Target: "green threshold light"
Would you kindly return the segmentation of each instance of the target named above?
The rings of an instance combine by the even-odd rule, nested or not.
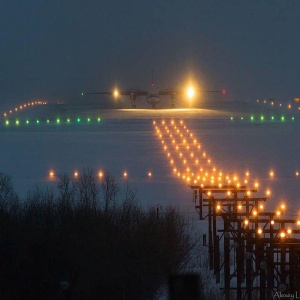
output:
[[[261,116],[260,119],[262,121],[264,121],[264,116]]]
[[[285,117],[283,116],[281,116],[281,121],[285,121]]]
[[[274,116],[271,116],[271,117],[272,122],[275,118]]]
[[[26,124],[28,125],[29,124],[29,120],[26,120]]]
[[[36,122],[38,124],[41,122],[37,119]]]
[[[97,121],[100,122],[101,120],[101,118],[98,118]]]
[[[81,119],[80,121],[80,118],[77,118],[77,122],[80,123]]]
[[[254,121],[254,116],[251,116],[250,119],[252,121]]]

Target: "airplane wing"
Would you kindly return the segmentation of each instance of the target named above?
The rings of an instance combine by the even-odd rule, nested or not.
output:
[[[173,96],[180,95],[186,93],[186,91],[185,90],[173,89],[167,89],[159,91],[159,95],[168,95]],[[199,92],[208,93],[220,93],[224,95],[228,92],[224,89],[220,89],[222,90],[202,90]]]
[[[82,92],[81,94],[82,96],[87,95],[103,95],[107,94],[108,95],[112,95],[112,92]]]
[[[148,92],[143,90],[133,89],[128,89],[130,90],[126,90],[122,91],[116,90],[108,92],[82,92],[82,96],[87,95],[105,95],[120,96],[130,96],[134,97],[139,96],[146,96],[150,93]]]
[[[116,89],[114,91],[108,92],[90,92],[82,93],[82,96],[87,95],[110,95],[117,99],[120,96],[129,96],[131,102],[132,108],[136,108],[136,102],[137,97],[142,96],[148,96],[150,92],[146,91],[137,89],[131,89],[120,91]]]
[[[163,89],[165,90],[160,90],[159,93],[159,95],[170,95],[170,96],[174,95],[178,95],[183,93],[183,90],[175,89]]]

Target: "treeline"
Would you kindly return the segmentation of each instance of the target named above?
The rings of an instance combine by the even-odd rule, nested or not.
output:
[[[114,177],[107,172],[100,181],[93,171],[86,171],[77,179],[72,179],[66,175],[59,176],[56,190],[36,188],[29,192],[25,199],[20,200],[14,190],[12,179],[7,175],[0,173],[0,299],[7,299],[156,299],[162,289],[167,286],[169,275],[189,270],[196,243],[192,231],[182,216],[175,210],[171,208],[158,215],[155,207],[144,209],[137,203],[135,190],[127,186],[121,189]]]

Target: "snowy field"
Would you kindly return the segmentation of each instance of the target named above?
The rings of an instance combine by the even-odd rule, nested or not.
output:
[[[268,208],[274,208],[283,201],[287,202],[289,213],[296,215],[300,209],[300,176],[295,175],[300,169],[299,155],[300,151],[299,131],[300,127],[300,113],[297,107],[287,108],[287,104],[276,108],[264,103],[228,102],[208,105],[204,108],[192,109],[101,109],[95,106],[45,105],[24,110],[5,119],[0,118],[0,172],[7,173],[13,177],[16,189],[20,195],[25,195],[28,190],[37,184],[42,185],[55,185],[55,179],[49,179],[49,171],[54,170],[55,174],[66,173],[72,176],[75,170],[80,171],[85,168],[107,171],[116,176],[121,185],[127,181],[137,189],[137,195],[141,203],[163,206],[172,205],[180,208],[187,213],[193,214],[192,192],[188,185],[174,176],[169,162],[155,133],[152,122],[173,119],[178,121],[182,119],[200,142],[204,150],[209,154],[217,168],[232,174],[239,174],[242,178],[247,170],[251,173],[251,179],[259,181],[259,195],[264,196],[267,188],[271,188],[272,194],[267,204]],[[128,174],[128,179],[122,178],[125,170]],[[271,170],[275,173],[273,177],[269,174]],[[152,177],[148,178],[148,172],[152,172]],[[9,125],[4,122],[9,119]]]

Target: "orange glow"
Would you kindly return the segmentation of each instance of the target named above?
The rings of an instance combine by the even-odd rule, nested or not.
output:
[[[56,175],[55,174],[53,170],[52,169],[49,173],[49,177],[52,178]]]
[[[152,172],[148,172],[148,177],[152,177]]]
[[[101,171],[99,171],[98,176],[100,178],[104,177],[103,176],[103,172]]]
[[[126,171],[123,173],[123,177],[126,178],[128,177],[128,173]]]

